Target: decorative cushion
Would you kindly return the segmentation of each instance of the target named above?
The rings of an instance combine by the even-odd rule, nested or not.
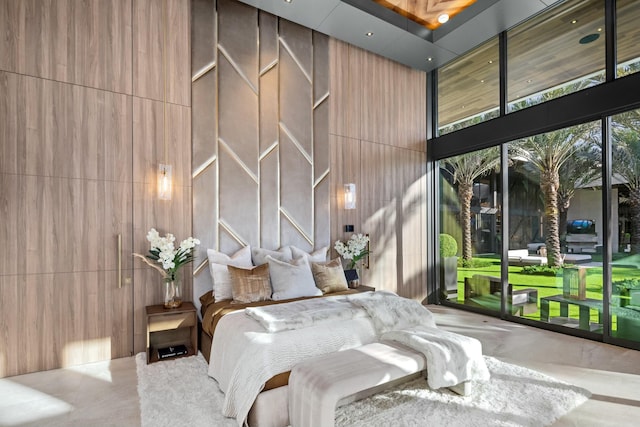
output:
[[[264,264],[259,266],[246,269],[230,266],[228,266],[229,273],[232,279],[232,283],[233,303],[246,303],[269,300],[271,296],[272,289],[271,289],[268,264]]]
[[[340,257],[338,257],[325,264],[313,262],[311,264],[311,268],[316,286],[318,288],[325,294],[340,291],[347,290],[348,286],[342,266],[342,261]]]
[[[311,253],[307,253],[307,252],[294,246],[290,246],[290,251],[291,249],[293,259],[296,259],[304,257],[310,262],[323,263],[327,261],[328,246],[319,249]]]
[[[322,295],[322,291],[316,287],[309,264],[306,258],[301,258],[290,263],[278,260],[270,256],[266,256],[268,261],[273,292],[272,299],[279,300],[311,296],[318,296]]]
[[[232,281],[227,268],[228,265],[244,268],[249,268],[253,266],[251,259],[251,250],[250,246],[246,246],[230,256],[212,249],[207,249],[207,253],[209,262],[209,268],[213,283],[213,289],[215,302],[223,300],[230,300],[233,298],[232,291]]]
[[[267,263],[266,257],[270,256],[275,259],[282,261],[290,261],[293,259],[290,247],[286,246],[287,247],[283,247],[276,251],[260,248],[252,248],[251,253],[253,264],[257,266]]]

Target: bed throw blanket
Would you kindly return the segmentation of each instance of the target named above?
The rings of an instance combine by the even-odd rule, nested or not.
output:
[[[269,332],[276,332],[306,328],[320,323],[339,320],[343,321],[366,316],[365,312],[349,302],[345,296],[337,296],[318,299],[303,300],[285,304],[245,308],[245,314],[256,320]]]
[[[431,312],[425,307],[417,301],[401,297],[392,292],[386,291],[379,291],[374,293],[370,292],[357,295],[351,295],[346,298],[356,306],[363,307],[372,320],[379,335],[392,330],[399,330],[420,325],[432,328],[436,328],[435,321]]]
[[[380,340],[389,340],[398,342],[424,354],[427,365],[427,381],[431,389],[438,389],[444,387],[451,387],[466,381],[476,381],[483,382],[489,380],[490,374],[482,354],[481,342],[474,338],[433,328],[422,326],[418,327],[391,331],[383,334]]]

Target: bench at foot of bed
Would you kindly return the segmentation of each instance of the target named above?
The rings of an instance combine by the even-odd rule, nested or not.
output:
[[[394,343],[373,343],[367,345],[310,359],[297,365],[292,369],[288,387],[290,423],[292,427],[326,427],[334,425],[335,408],[369,396],[400,383],[425,374],[426,361],[423,355],[407,347]],[[450,389],[459,394],[466,395],[471,393],[471,383],[462,383]]]

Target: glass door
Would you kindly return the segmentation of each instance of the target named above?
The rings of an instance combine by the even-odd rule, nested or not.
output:
[[[440,160],[440,199],[441,203],[440,222],[440,291],[441,299],[454,303],[467,305],[499,313],[501,305],[500,298],[501,281],[500,276],[501,263],[500,256],[501,213],[499,205],[500,198],[499,179],[499,147],[494,147]]]

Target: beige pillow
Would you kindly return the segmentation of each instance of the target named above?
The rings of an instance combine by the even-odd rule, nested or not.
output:
[[[316,287],[320,289],[324,294],[346,290],[348,289],[348,286],[342,266],[342,262],[340,257],[338,257],[325,264],[321,263],[311,263],[311,267]]]
[[[228,268],[232,281],[232,285],[233,303],[246,303],[269,300],[272,292],[269,275],[269,264],[264,264],[259,266],[248,269],[240,268],[229,265]]]

